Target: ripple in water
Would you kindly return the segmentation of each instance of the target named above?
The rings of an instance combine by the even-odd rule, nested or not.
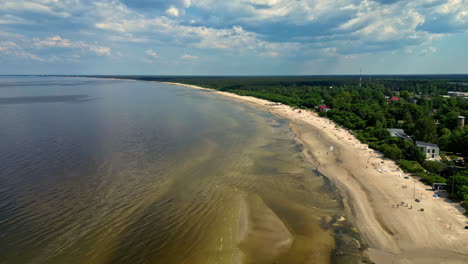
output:
[[[324,182],[303,159],[286,121],[252,108],[205,92],[161,84],[125,81],[43,78],[2,82],[0,77],[0,97],[35,98],[41,103],[7,103],[0,105],[2,129],[0,135],[0,263],[204,263],[328,263],[334,245],[333,232],[319,227],[320,220],[333,218],[341,213],[335,194],[323,191]],[[57,98],[76,98],[75,94],[84,94],[100,100],[83,101],[79,104],[57,104]]]

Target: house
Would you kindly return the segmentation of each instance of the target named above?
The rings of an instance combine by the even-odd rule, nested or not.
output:
[[[327,112],[331,110],[329,106],[328,106],[323,105],[319,106],[319,112]]]
[[[400,101],[401,99],[398,97],[392,96],[394,97],[385,96],[385,98],[387,102],[387,103]]]
[[[439,154],[439,147],[435,144],[420,141],[416,141],[416,146],[420,148],[426,157],[427,160],[438,160],[440,159]]]
[[[397,137],[401,138],[406,141],[407,140],[411,140],[411,137],[406,134],[403,129],[393,128],[389,128],[388,131],[392,137]]]

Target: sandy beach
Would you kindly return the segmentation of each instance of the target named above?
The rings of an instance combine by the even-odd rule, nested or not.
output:
[[[346,214],[359,230],[368,246],[367,253],[372,261],[378,263],[468,263],[468,230],[463,229],[468,224],[468,220],[460,206],[443,198],[435,198],[430,187],[423,184],[402,172],[393,161],[383,158],[381,154],[368,148],[345,129],[339,128],[336,124],[309,111],[294,109],[288,106],[252,97],[236,95],[195,86],[176,83],[166,83],[198,89],[202,89],[260,107],[274,114],[291,120],[291,128],[296,135],[297,139],[304,147],[304,156],[340,190],[346,210]],[[421,201],[416,203],[415,198]]]

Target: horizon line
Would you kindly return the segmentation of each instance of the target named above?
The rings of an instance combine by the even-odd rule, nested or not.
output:
[[[302,75],[304,74],[292,75],[232,75],[228,74],[224,75],[187,75],[183,74],[179,75],[173,74],[163,74],[159,75],[157,74],[0,74],[0,76],[54,76],[58,77],[63,76],[65,77],[70,76],[80,76],[84,77],[89,76],[128,76],[161,77],[306,77],[339,76],[468,76],[468,73],[455,73],[419,74],[391,74],[387,73],[381,74],[366,74],[310,74]]]

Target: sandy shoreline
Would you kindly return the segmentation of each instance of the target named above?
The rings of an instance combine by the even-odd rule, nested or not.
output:
[[[399,170],[393,161],[385,159],[378,153],[369,149],[346,130],[338,127],[332,122],[312,112],[295,110],[288,106],[248,96],[242,96],[186,84],[165,83],[205,90],[261,107],[272,113],[289,119],[299,142],[304,146],[304,155],[312,163],[317,166],[317,170],[331,180],[338,188],[342,194],[347,214],[362,234],[369,247],[367,254],[376,263],[468,263],[468,230],[463,229],[468,222],[459,206],[444,199],[432,197],[433,193],[427,186],[410,178],[405,180],[405,174]],[[414,202],[414,194],[422,202]],[[423,212],[418,209],[424,208]]]

